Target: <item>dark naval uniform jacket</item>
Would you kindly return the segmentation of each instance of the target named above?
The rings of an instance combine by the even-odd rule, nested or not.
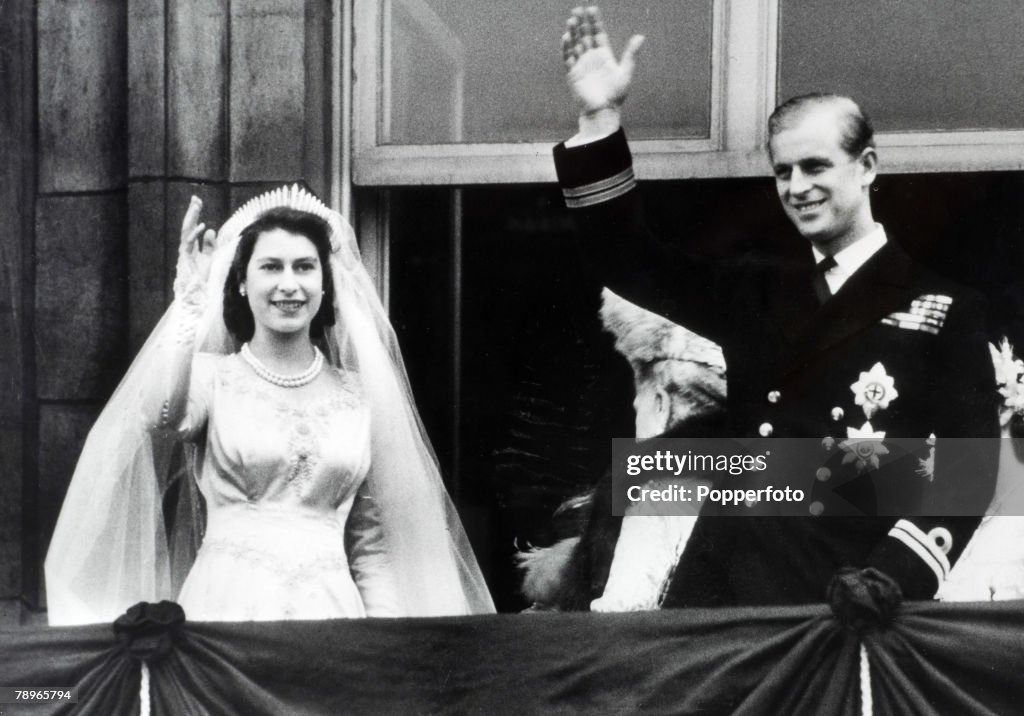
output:
[[[822,305],[814,294],[810,249],[803,263],[761,255],[712,260],[659,242],[649,232],[635,187],[630,153],[623,131],[581,147],[555,147],[556,170],[585,256],[611,290],[720,344],[728,370],[727,429],[733,437],[813,438],[825,451],[852,437],[870,435],[919,440],[923,451],[933,449],[930,471],[918,460],[902,460],[905,482],[914,486],[916,503],[939,505],[935,513],[832,515],[829,500],[813,501],[805,517],[702,517],[688,543],[663,605],[668,606],[808,603],[824,601],[829,580],[840,567],[877,567],[897,580],[908,599],[930,599],[975,530],[994,490],[999,436],[995,377],[988,349],[985,304],[981,296],[922,267],[889,240]],[[993,438],[976,442],[948,438]]]

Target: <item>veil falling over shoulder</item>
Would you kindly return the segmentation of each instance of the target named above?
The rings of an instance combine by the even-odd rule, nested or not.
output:
[[[325,337],[327,356],[333,365],[358,373],[371,414],[371,466],[366,480],[380,515],[401,616],[434,616],[494,612],[493,604],[456,510],[448,496],[413,399],[397,340],[373,285],[360,260],[354,234],[344,219],[298,186],[268,192],[246,204],[225,223],[218,234],[207,286],[208,301],[195,336],[196,351],[225,354],[238,350],[223,321],[223,286],[242,230],[269,208],[285,206],[314,213],[327,220],[332,232],[331,266],[335,289],[335,324]],[[53,625],[110,622],[136,602],[176,598],[169,543],[188,544],[196,530],[196,510],[178,510],[190,519],[175,520],[168,535],[161,500],[171,481],[174,451],[171,440],[149,431],[143,410],[145,391],[161,361],[161,353],[174,339],[173,305],[156,326],[89,434],[66,495],[45,562],[49,621]],[[188,474],[179,488],[186,499],[197,492]],[[188,460],[197,474],[203,450],[193,449]]]

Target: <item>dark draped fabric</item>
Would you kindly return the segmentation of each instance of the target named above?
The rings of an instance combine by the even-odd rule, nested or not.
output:
[[[150,663],[152,714],[509,713],[821,714],[860,714],[859,634],[839,625],[826,606],[780,608],[702,609],[623,614],[547,613],[452,618],[258,623],[184,623],[172,635],[170,653]],[[1007,714],[1024,712],[1024,602],[985,604],[905,603],[890,628],[863,635],[871,661],[874,714]],[[137,714],[140,664],[116,639],[109,624],[82,627],[0,630],[0,686],[79,686],[79,704],[70,707],[0,706],[3,713]]]

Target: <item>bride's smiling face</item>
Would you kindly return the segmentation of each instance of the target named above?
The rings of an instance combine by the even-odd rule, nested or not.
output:
[[[280,334],[288,334],[300,331],[309,332],[310,324],[320,308],[323,295],[323,271],[316,247],[307,237],[278,227],[259,234],[247,266],[244,287],[255,324],[256,332],[267,331]]]

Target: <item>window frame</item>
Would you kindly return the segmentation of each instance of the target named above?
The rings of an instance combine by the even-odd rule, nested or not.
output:
[[[459,143],[420,145],[390,145],[382,142],[386,102],[389,95],[387,65],[385,56],[387,19],[393,0],[353,0],[353,31],[356,38],[366,37],[365,43],[357,41],[358,46],[370,46],[373,52],[356,52],[353,88],[353,182],[361,186],[431,185],[455,185],[501,183],[534,183],[553,182],[555,178],[551,157],[552,141],[531,142]],[[746,129],[747,121],[727,125],[726,117],[736,112],[736,106],[749,105],[749,95],[745,93],[743,103],[732,102],[725,96],[726,74],[754,65],[750,57],[729,58],[726,52],[725,36],[753,29],[755,15],[749,12],[728,14],[728,7],[736,0],[712,0],[712,41],[709,138],[636,140],[631,143],[639,165],[670,178],[677,169],[672,166],[681,154],[695,162],[693,176],[700,176],[715,164],[723,164],[720,155],[724,149],[737,145],[738,129]],[[726,29],[731,16],[733,22],[747,27]],[[763,0],[755,0],[759,7],[768,4]],[[747,83],[733,82],[738,87]]]
[[[643,179],[727,178],[770,175],[765,149],[767,117],[775,106],[778,82],[779,0],[712,0],[712,25],[710,137],[706,138],[631,140],[637,175]],[[466,143],[393,145],[382,142],[387,99],[386,19],[394,0],[334,0],[349,7],[353,54],[351,62],[351,181],[358,186],[436,185],[449,186],[495,183],[545,183],[555,181],[550,142]],[[878,132],[877,139],[885,172],[897,173],[1023,170],[1024,166],[1024,130],[926,131]],[[745,48],[743,52],[729,52],[736,47]],[[400,0],[414,5],[420,0]]]

